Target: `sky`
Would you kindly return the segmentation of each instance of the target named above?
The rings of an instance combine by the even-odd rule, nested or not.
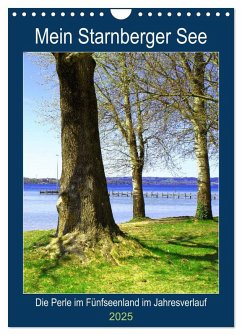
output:
[[[24,177],[35,178],[56,178],[57,174],[57,162],[58,164],[58,174],[61,175],[61,148],[60,139],[57,134],[47,122],[40,122],[41,104],[45,101],[49,101],[56,95],[56,91],[48,85],[43,85],[43,77],[39,65],[35,64],[32,58],[27,54],[23,54],[23,70],[24,74],[23,83],[24,88],[23,97],[23,125],[24,129],[23,144],[23,159]],[[179,172],[175,176],[180,177],[197,177],[196,161],[192,159],[187,159],[179,162],[180,167]],[[144,176],[161,177],[174,177],[174,174],[170,170],[160,167],[144,172]],[[210,169],[211,177],[218,177],[218,166],[212,162]],[[106,176],[115,176],[115,170],[112,175]]]
[[[24,173],[24,177],[36,178],[52,177],[56,177],[56,173],[57,157],[59,161],[60,166],[61,151],[60,142],[56,132],[50,130],[50,125],[41,122],[37,111],[43,100],[51,99],[53,92],[49,89],[50,88],[40,84],[40,75],[41,77],[39,66],[33,63],[32,59],[28,55],[24,54],[23,62],[24,66],[23,118],[23,126],[24,130],[23,141],[23,153]]]

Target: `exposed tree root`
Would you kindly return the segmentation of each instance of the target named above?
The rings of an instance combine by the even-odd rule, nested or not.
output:
[[[76,232],[69,233],[61,237],[53,238],[51,242],[44,248],[43,252],[52,259],[59,259],[66,255],[74,255],[80,258],[80,263],[87,264],[93,261],[98,262],[102,262],[104,261],[109,262],[114,265],[120,265],[125,258],[137,256],[149,256],[156,257],[151,252],[142,246],[139,242],[134,239],[124,235],[119,235],[112,239],[108,236],[103,234],[102,237],[97,240],[89,237],[88,235],[75,231]]]

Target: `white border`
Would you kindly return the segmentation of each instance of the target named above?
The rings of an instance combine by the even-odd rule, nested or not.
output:
[[[0,194],[1,214],[1,233],[0,253],[2,260],[0,294],[0,333],[4,335],[8,334],[39,335],[45,333],[45,335],[90,334],[113,334],[114,330],[116,334],[124,334],[122,333],[145,335],[149,332],[156,334],[179,334],[183,335],[204,334],[233,334],[237,335],[242,333],[241,305],[242,301],[242,277],[241,262],[237,261],[242,257],[242,226],[241,217],[239,210],[241,206],[240,201],[240,189],[242,186],[242,175],[238,168],[241,161],[241,153],[242,133],[241,129],[242,119],[242,102],[241,97],[242,85],[241,81],[242,75],[242,64],[241,60],[242,50],[242,40],[241,36],[242,26],[242,1],[238,0],[182,0],[178,1],[160,0],[149,0],[148,2],[144,0],[122,0],[122,2],[115,0],[94,0],[84,1],[72,0],[68,1],[64,0],[53,1],[41,0],[1,0],[0,4],[1,40],[0,66],[1,80],[1,114],[0,131],[1,183],[2,190]],[[39,8],[61,8],[69,7],[86,8],[119,8],[122,4],[122,8],[190,8],[228,8],[235,7],[235,40],[236,44],[235,53],[235,136],[236,143],[235,148],[236,157],[235,164],[235,194],[236,198],[235,202],[236,242],[236,286],[235,306],[236,328],[230,328],[136,328],[131,329],[115,328],[48,328],[7,328],[7,230],[7,198],[8,194],[7,183],[8,168],[7,165],[7,105],[8,62],[7,47],[7,7],[18,8]]]

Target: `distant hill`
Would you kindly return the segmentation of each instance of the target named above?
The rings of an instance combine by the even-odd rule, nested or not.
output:
[[[56,178],[30,178],[24,177],[24,184],[56,184],[57,182]]]
[[[143,184],[146,185],[196,185],[197,183],[197,178],[191,177],[186,177],[182,178],[176,177],[167,177],[161,178],[163,177],[143,177]],[[131,177],[108,177],[106,182],[110,185],[131,185],[132,181]],[[24,179],[24,183],[27,184],[56,184],[56,179],[54,178],[29,178],[25,177]],[[215,178],[211,178],[211,184],[214,185],[218,185],[219,183],[219,179],[220,178],[216,177]]]
[[[193,177],[185,177],[181,178],[177,177],[143,177],[143,184],[146,185],[196,185],[197,183],[197,178]],[[131,177],[108,177],[107,179],[107,183],[110,184],[121,184],[130,185],[132,181]],[[211,178],[211,184],[216,186],[219,182],[219,178],[215,177],[217,178]]]

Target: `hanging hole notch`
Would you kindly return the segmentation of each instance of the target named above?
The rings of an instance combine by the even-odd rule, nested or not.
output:
[[[132,11],[132,9],[112,9],[110,10],[113,17],[119,20],[123,20],[128,18],[130,15]]]

